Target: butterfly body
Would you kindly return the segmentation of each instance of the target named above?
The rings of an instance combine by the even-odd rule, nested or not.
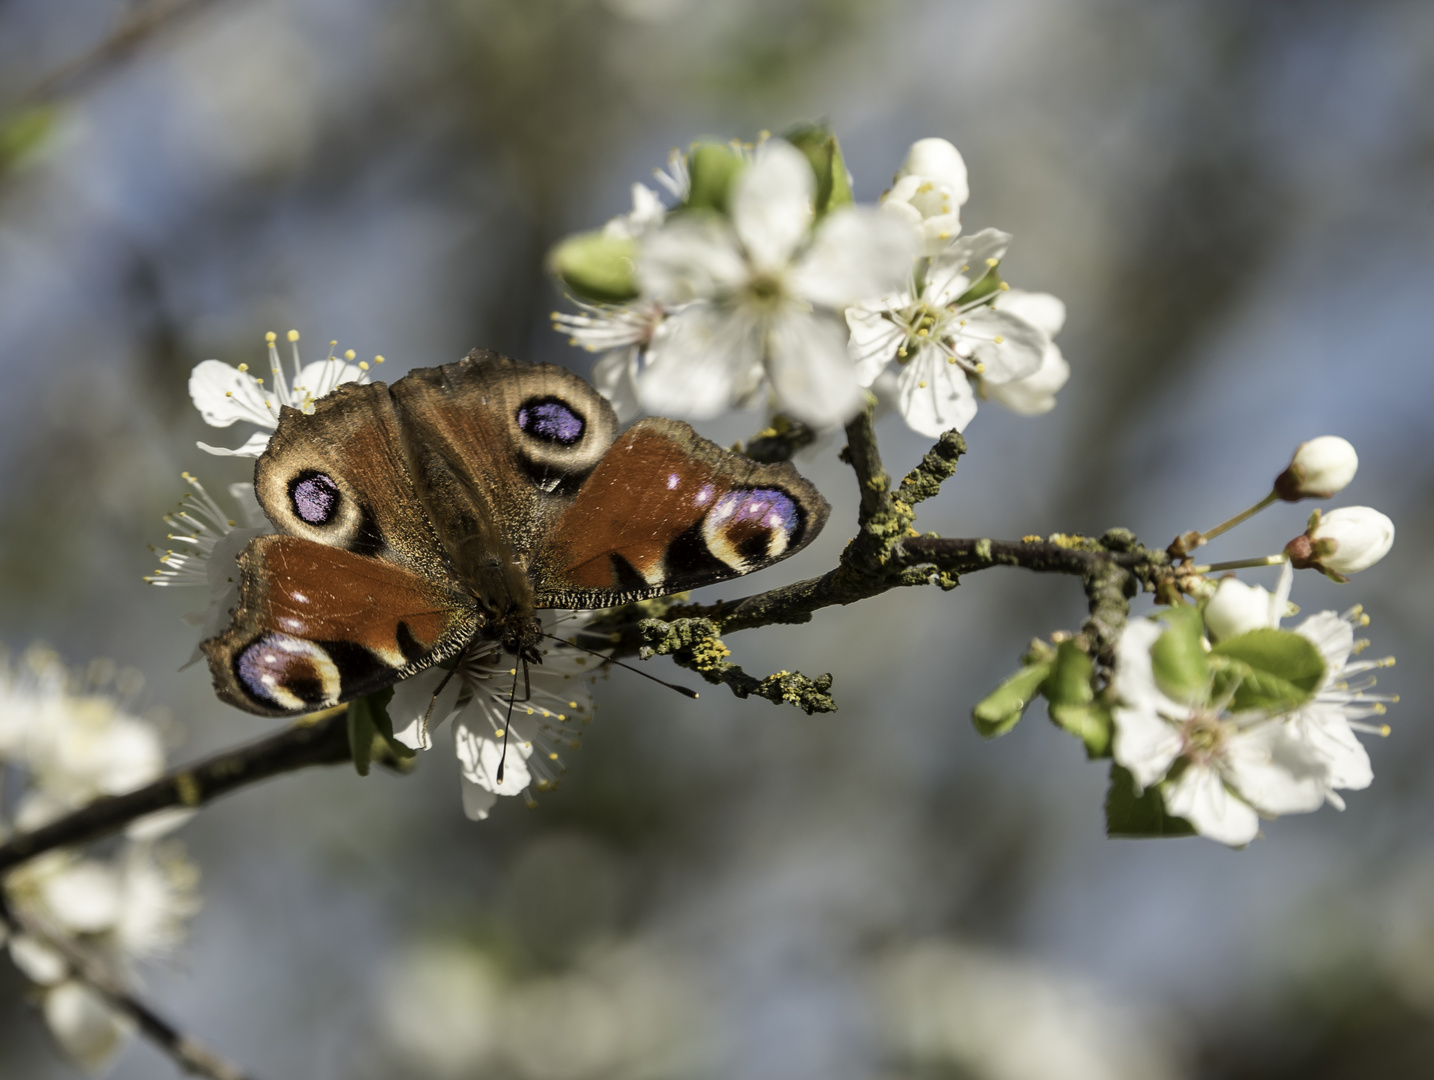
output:
[[[255,493],[278,533],[253,539],[239,557],[240,601],[229,628],[203,643],[221,699],[263,715],[292,715],[363,696],[454,655],[476,640],[497,641],[519,658],[537,662],[542,608],[602,608],[725,580],[771,564],[799,550],[819,532],[829,509],[819,493],[788,465],[759,465],[701,438],[686,424],[652,417],[621,433],[610,405],[586,381],[564,369],[476,351],[459,363],[414,371],[393,384],[346,384],[317,402],[312,415],[286,408],[255,473]]]

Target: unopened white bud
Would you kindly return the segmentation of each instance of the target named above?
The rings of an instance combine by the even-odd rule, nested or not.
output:
[[[1322,516],[1318,510],[1312,516],[1306,532],[1293,540],[1285,547],[1295,568],[1315,567],[1338,580],[1372,566],[1383,558],[1391,549],[1395,534],[1394,524],[1385,514],[1368,507],[1342,507]]]
[[[1276,625],[1277,621],[1272,610],[1274,598],[1264,587],[1248,585],[1230,576],[1220,581],[1204,612],[1205,623],[1211,634],[1216,640],[1225,640],[1251,631]]]
[[[919,140],[913,143],[897,175],[898,179],[905,176],[919,176],[936,183],[948,186],[957,202],[963,204],[969,196],[967,169],[963,157],[954,145],[945,139],[933,137]]]
[[[1275,491],[1283,501],[1293,502],[1306,498],[1328,498],[1342,490],[1351,482],[1357,472],[1358,458],[1353,446],[1345,439],[1335,436],[1322,436],[1302,443],[1298,448],[1289,466],[1275,481]]]

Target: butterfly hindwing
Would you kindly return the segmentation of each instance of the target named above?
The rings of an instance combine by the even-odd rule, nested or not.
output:
[[[399,564],[296,537],[269,534],[250,541],[238,559],[241,573],[240,603],[227,630],[203,643],[220,697],[245,710],[275,717],[307,712],[369,694],[458,651],[476,631],[478,616],[457,581],[447,586],[414,573]]]
[[[752,572],[797,552],[817,535],[830,509],[821,495],[788,464],[758,464],[698,436],[687,423],[653,417],[640,422],[619,437],[551,526],[532,555],[530,568],[539,607],[602,607],[702,586]]]

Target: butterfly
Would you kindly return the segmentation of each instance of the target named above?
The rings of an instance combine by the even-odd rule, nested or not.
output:
[[[759,570],[799,551],[819,533],[830,510],[823,497],[788,464],[758,464],[700,437],[685,422],[646,418],[621,433],[612,407],[590,384],[566,369],[476,350],[457,363],[414,371],[393,383],[344,384],[318,401],[310,415],[287,406],[255,470],[255,495],[278,533],[253,538],[239,555],[239,603],[226,630],[202,642],[220,699],[256,714],[290,716],[353,700],[482,644],[498,643],[525,663],[540,663],[541,608],[597,609],[689,589]]]

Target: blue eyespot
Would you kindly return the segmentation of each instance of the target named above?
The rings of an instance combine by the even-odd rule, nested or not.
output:
[[[332,704],[339,699],[340,677],[336,666],[323,647],[316,643],[285,634],[272,632],[261,636],[241,651],[234,661],[235,673],[239,681],[252,696],[286,709],[297,710]]]
[[[718,499],[703,521],[703,538],[711,554],[736,569],[746,570],[752,562],[778,558],[786,551],[799,527],[800,515],[796,503],[784,492],[777,489],[743,489],[729,492]]]
[[[520,406],[516,414],[516,421],[520,429],[532,438],[570,448],[582,439],[586,426],[584,419],[562,400],[552,397],[529,399]]]
[[[307,471],[300,474],[290,485],[290,497],[295,513],[305,522],[311,525],[325,525],[332,521],[337,513],[341,499],[338,487],[330,477],[319,472]]]

